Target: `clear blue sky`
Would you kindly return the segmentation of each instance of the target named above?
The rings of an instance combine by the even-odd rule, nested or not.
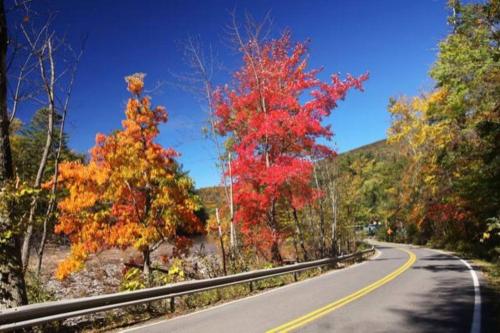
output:
[[[68,125],[71,148],[86,153],[93,145],[96,132],[109,133],[120,126],[127,94],[123,78],[127,74],[138,72],[147,73],[146,83],[150,88],[158,81],[171,81],[171,72],[181,73],[187,70],[182,60],[181,43],[189,35],[199,36],[206,47],[209,43],[216,50],[219,60],[230,70],[237,69],[240,59],[228,46],[225,30],[230,21],[228,12],[236,7],[238,15],[242,16],[245,10],[260,19],[269,9],[274,20],[273,31],[277,33],[288,27],[296,40],[311,39],[311,67],[324,67],[323,77],[336,72],[358,75],[367,71],[371,74],[364,93],[351,93],[326,122],[333,125],[336,148],[341,152],[384,138],[390,119],[386,110],[389,96],[414,95],[433,86],[427,74],[436,56],[438,43],[448,33],[446,0],[436,0],[324,1],[251,1],[235,0],[223,1],[179,0],[160,1],[144,0],[102,0],[72,1],[45,1],[51,9],[60,11],[55,25],[76,43],[82,34],[88,34],[87,46],[81,63],[72,101]],[[193,95],[167,85],[152,95],[154,103],[166,106],[170,116],[170,122],[162,126],[159,142],[166,146],[173,146],[182,154],[181,161],[199,187],[219,184],[220,177],[214,165],[215,153],[209,141],[204,139],[201,130],[206,117]],[[229,80],[229,74],[221,74],[216,78],[219,84]]]

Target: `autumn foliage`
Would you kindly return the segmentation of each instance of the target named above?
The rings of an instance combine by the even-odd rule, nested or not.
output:
[[[218,120],[217,127],[220,134],[228,138],[229,149],[235,152],[232,174],[234,182],[234,201],[237,208],[235,219],[248,242],[270,248],[275,261],[280,261],[279,244],[283,237],[278,220],[278,206],[293,210],[297,210],[315,201],[321,194],[310,185],[313,168],[313,160],[324,158],[334,153],[328,146],[318,143],[320,139],[330,139],[333,134],[329,126],[324,126],[322,122],[345,96],[351,88],[361,89],[362,82],[368,78],[366,74],[356,78],[348,75],[344,81],[337,75],[331,75],[331,82],[323,82],[318,79],[319,69],[307,70],[308,47],[303,43],[292,43],[290,33],[284,33],[280,38],[262,43],[252,39],[242,46],[243,65],[234,75],[235,85],[220,87],[214,94],[214,108]],[[307,95],[311,96],[307,102],[302,102]]]
[[[142,95],[144,74],[135,74],[126,78],[128,89],[132,95],[127,104],[125,112],[126,117],[122,124],[123,128],[110,135],[98,134],[96,138],[96,145],[92,149],[89,163],[67,162],[62,164],[60,170],[60,184],[66,189],[68,194],[59,204],[60,213],[55,232],[66,234],[72,242],[71,255],[59,265],[56,276],[61,279],[82,267],[89,254],[111,247],[125,248],[132,246],[143,253],[145,265],[149,263],[149,254],[163,241],[184,244],[181,235],[202,230],[202,225],[193,212],[198,208],[198,202],[192,194],[192,181],[181,173],[175,159],[179,155],[172,149],[166,149],[154,142],[159,132],[158,125],[167,121],[167,111],[162,107],[152,107],[150,98]]]
[[[392,219],[402,221],[407,229],[415,226],[415,239],[421,243],[430,242],[435,246],[441,246],[498,260],[500,235],[500,190],[500,89],[500,74],[497,27],[500,20],[499,1],[487,1],[479,3],[461,4],[457,1],[451,1],[450,5],[453,14],[449,21],[453,28],[449,35],[440,42],[437,58],[430,71],[430,75],[436,84],[432,91],[412,98],[402,97],[392,101],[389,110],[392,117],[392,124],[388,134],[389,142],[397,145],[402,153],[405,163],[400,184],[401,194],[397,199],[399,206]]]

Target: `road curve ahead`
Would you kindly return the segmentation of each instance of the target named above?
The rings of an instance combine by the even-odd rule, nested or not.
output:
[[[199,333],[242,332],[374,332],[480,332],[480,296],[474,286],[473,275],[465,263],[456,258],[427,249],[408,246],[395,246],[384,243],[377,243],[378,255],[363,263],[341,270],[333,271],[312,279],[278,288],[261,294],[168,320],[159,321],[128,329],[124,332],[194,332]]]

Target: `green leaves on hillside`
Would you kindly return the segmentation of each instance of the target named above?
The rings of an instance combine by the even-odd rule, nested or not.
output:
[[[500,57],[498,25],[500,21],[500,2],[493,0],[483,4],[473,4],[462,6],[453,1],[454,15],[450,20],[453,25],[453,32],[440,43],[438,58],[429,75],[436,81],[436,87],[432,92],[411,99],[403,98],[391,102],[390,111],[393,119],[388,141],[400,144],[403,154],[407,160],[401,184],[404,192],[400,202],[407,215],[406,224],[416,224],[424,240],[432,239],[443,245],[449,245],[468,250],[476,249],[483,234],[487,228],[487,221],[500,215]],[[499,237],[491,237],[483,241],[484,250],[493,250],[499,243]]]

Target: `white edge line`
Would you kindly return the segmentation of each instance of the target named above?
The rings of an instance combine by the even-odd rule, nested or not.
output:
[[[474,290],[474,306],[472,323],[470,333],[481,333],[481,306],[482,302],[481,298],[480,287],[479,279],[476,272],[470,264],[465,260],[457,256],[452,254],[445,251],[433,249],[428,249],[430,250],[447,255],[453,257],[463,263],[468,269],[472,278]]]
[[[411,244],[399,243],[394,243],[375,241],[371,241],[367,243],[370,243],[376,245],[382,245],[386,244],[393,245],[404,246],[412,248],[425,249],[447,255],[456,259],[462,262],[468,269],[472,278],[474,290],[474,306],[472,323],[470,333],[481,333],[481,304],[482,304],[479,279],[476,272],[470,264],[465,260],[451,253],[445,251]]]
[[[302,281],[295,282],[282,286],[273,288],[269,290],[263,291],[256,294],[240,298],[235,300],[212,306],[208,305],[208,307],[200,310],[171,318],[156,321],[152,323],[141,325],[135,326],[118,331],[123,333],[126,332],[130,332],[142,329],[163,323],[167,321],[172,321],[188,317],[199,314],[205,312],[217,309],[221,307],[227,306],[234,303],[246,301],[253,298],[285,289],[291,287],[297,286],[311,281],[316,279],[328,277],[328,276],[343,272],[349,269],[361,266],[362,265],[377,258],[381,255],[381,251],[375,248],[375,255],[362,262],[351,265],[345,268],[339,269],[335,269],[315,277],[309,278]]]

